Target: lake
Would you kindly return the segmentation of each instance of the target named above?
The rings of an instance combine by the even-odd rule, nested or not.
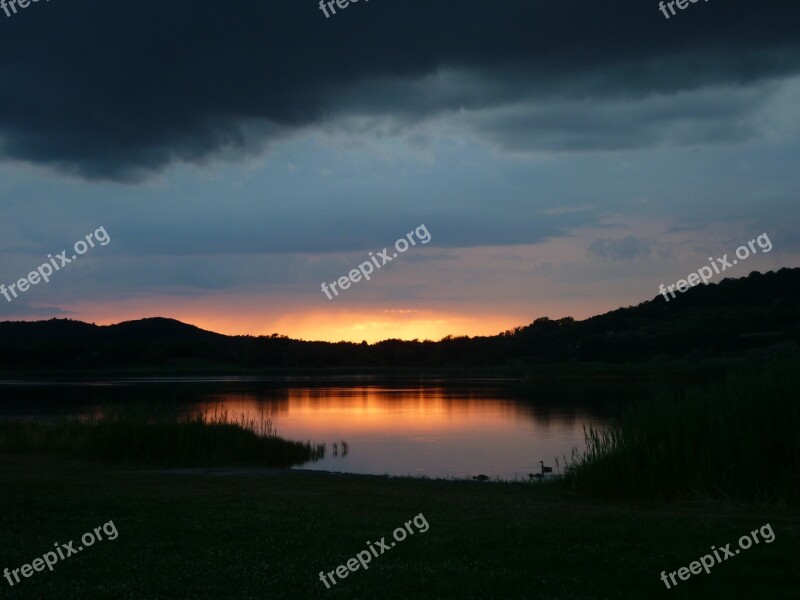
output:
[[[371,378],[343,381],[307,378],[275,379],[241,378],[163,378],[35,382],[0,382],[0,419],[52,419],[70,415],[99,414],[109,407],[130,403],[159,402],[187,411],[197,409],[211,413],[225,411],[234,419],[271,417],[279,435],[289,439],[327,444],[326,458],[299,468],[365,474],[379,474],[463,478],[481,474],[506,480],[527,479],[530,472],[538,472],[540,459],[557,471],[556,458],[563,468],[563,457],[584,446],[584,427],[604,427],[638,392],[630,382],[603,382],[487,380],[383,381]]]

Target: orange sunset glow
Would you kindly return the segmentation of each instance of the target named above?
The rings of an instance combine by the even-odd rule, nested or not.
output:
[[[387,339],[420,340],[438,340],[446,336],[488,336],[531,323],[535,318],[544,315],[556,318],[567,316],[585,318],[597,313],[596,301],[559,302],[552,300],[540,303],[533,309],[524,306],[512,307],[504,314],[483,306],[465,306],[459,311],[412,308],[336,308],[326,309],[310,306],[304,309],[300,301],[294,303],[299,307],[288,311],[264,304],[261,298],[251,296],[237,297],[191,298],[177,300],[171,297],[115,301],[111,303],[84,302],[68,307],[71,317],[101,325],[108,325],[150,316],[161,316],[179,320],[207,330],[229,335],[271,335],[275,333],[302,340],[367,342],[372,343]]]
[[[211,331],[228,335],[270,335],[274,333],[308,341],[342,341],[374,343],[385,339],[424,340],[438,340],[448,335],[461,335],[476,336],[493,335],[527,323],[530,319],[496,315],[482,316],[458,315],[428,311],[370,311],[326,313],[319,311],[283,314],[273,319],[264,318],[263,313],[256,312],[249,314],[236,311],[232,314],[215,314],[192,308],[180,308],[170,309],[162,303],[158,313],[139,308],[99,307],[85,313],[80,309],[75,310],[76,318],[101,325],[109,325],[146,316],[162,316],[175,319]]]

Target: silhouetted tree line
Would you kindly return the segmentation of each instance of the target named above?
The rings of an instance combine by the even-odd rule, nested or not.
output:
[[[382,367],[452,367],[539,364],[574,361],[631,362],[678,358],[703,358],[733,355],[747,350],[778,345],[797,345],[800,339],[800,269],[783,269],[777,272],[752,273],[747,277],[693,288],[668,303],[661,297],[584,320],[538,318],[532,324],[488,337],[447,337],[439,341],[406,341],[391,339],[374,344],[342,342],[335,343],[298,341],[276,334],[269,336],[224,336],[170,319],[154,318],[103,327],[67,319],[32,322],[0,322],[0,371],[55,368],[87,370],[127,366],[151,366],[178,367],[200,363],[261,368]]]

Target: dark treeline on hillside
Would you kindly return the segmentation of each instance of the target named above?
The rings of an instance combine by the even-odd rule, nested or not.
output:
[[[121,367],[167,367],[198,363],[209,363],[247,368],[396,367],[450,367],[546,364],[579,361],[626,363],[656,360],[734,356],[752,349],[797,345],[800,340],[800,269],[783,269],[777,272],[752,273],[747,277],[693,288],[668,303],[660,295],[635,307],[623,308],[585,320],[537,318],[532,324],[489,337],[448,337],[438,342],[389,340],[374,344],[341,342],[337,343],[296,341],[283,336],[225,336],[168,319],[154,318],[103,327],[63,318],[37,322],[0,322],[0,371],[62,369],[88,370]]]

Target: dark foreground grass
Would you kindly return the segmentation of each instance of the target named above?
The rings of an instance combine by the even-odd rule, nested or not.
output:
[[[0,422],[0,453],[21,453],[84,458],[126,464],[142,465],[187,466],[250,465],[277,467],[286,467],[312,461],[324,455],[324,447],[278,438],[269,419],[236,421],[229,419],[227,413],[212,415],[198,413],[181,416],[169,411],[148,409],[139,406],[88,419],[71,418],[53,423],[43,422]]]
[[[674,499],[689,496],[771,502],[800,503],[800,370],[797,364],[777,364],[755,372],[730,374],[724,381],[690,389],[683,395],[665,394],[648,401],[639,402],[626,411],[619,425],[610,429],[587,431],[587,451],[570,471],[567,481],[578,493],[595,497],[620,498]]]
[[[120,535],[116,540],[101,542],[12,587],[0,577],[0,597],[79,599],[297,599],[336,598],[360,600],[425,599],[567,600],[715,598],[797,600],[800,587],[800,516],[795,508],[686,504],[640,507],[617,503],[597,503],[566,496],[559,486],[422,480],[284,472],[271,476],[195,476],[123,470],[118,467],[48,458],[0,456],[0,568],[18,568],[53,548],[53,542],[77,541],[82,534],[112,519]],[[719,547],[768,522],[776,535],[772,544],[760,544],[713,568],[710,575],[697,575],[668,591],[658,577],[662,570],[674,571]],[[431,527],[425,534],[416,533],[328,591],[318,579],[319,570],[331,571],[372,543],[422,512]]]

